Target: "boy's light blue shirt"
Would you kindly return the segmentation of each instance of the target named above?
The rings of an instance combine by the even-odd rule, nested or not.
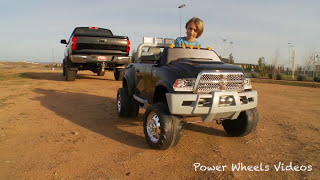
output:
[[[175,41],[175,47],[182,47],[180,46],[185,45],[187,47],[190,45],[195,46],[193,47],[200,46],[201,48],[201,44],[197,41],[192,42],[188,42],[185,37],[178,37]]]

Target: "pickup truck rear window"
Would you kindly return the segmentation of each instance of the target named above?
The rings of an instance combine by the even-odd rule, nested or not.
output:
[[[82,29],[77,29],[75,33],[75,36],[111,36],[113,35],[111,31],[107,29],[94,29],[84,28],[80,28]]]

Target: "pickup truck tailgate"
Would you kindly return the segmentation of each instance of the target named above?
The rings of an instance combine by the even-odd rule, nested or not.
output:
[[[75,36],[76,38],[76,48],[77,49],[73,50],[73,54],[86,54],[117,55],[128,55],[129,51],[128,50],[130,43],[128,38],[124,36],[106,36],[102,37],[102,36],[98,37],[92,36]]]

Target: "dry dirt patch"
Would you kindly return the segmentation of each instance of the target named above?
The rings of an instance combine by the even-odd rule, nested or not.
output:
[[[13,75],[0,82],[0,179],[37,179],[41,178],[60,179],[143,179],[151,177],[158,179],[248,179],[319,179],[320,124],[318,119],[320,103],[320,89],[261,83],[252,84],[259,94],[258,106],[259,123],[256,131],[245,137],[236,138],[227,136],[222,127],[214,123],[187,124],[183,125],[183,136],[177,147],[164,151],[150,150],[144,139],[142,124],[144,109],[141,109],[138,117],[134,119],[117,118],[115,99],[117,89],[121,86],[121,82],[115,81],[111,72],[106,73],[105,77],[99,77],[88,71],[80,72],[75,82],[67,82],[63,80],[61,71],[31,69],[2,69],[0,74]],[[253,172],[233,171],[230,166],[241,162],[246,165],[278,165],[279,161],[287,165],[291,162],[295,165],[312,165],[313,169],[309,172],[277,171],[273,168],[268,171]],[[227,165],[226,171],[194,171],[193,164],[197,162],[206,166]]]

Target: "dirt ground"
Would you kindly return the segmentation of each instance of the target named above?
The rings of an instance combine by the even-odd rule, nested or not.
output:
[[[115,97],[117,90],[121,85],[121,81],[115,81],[112,72],[108,72],[104,77],[99,77],[88,71],[79,72],[75,81],[71,82],[64,81],[60,70],[46,70],[35,67],[31,68],[13,68],[9,65],[0,64],[0,179],[145,179],[149,178],[162,179],[319,179],[320,127],[319,119],[320,109],[320,89],[262,83],[253,83],[253,87],[258,91],[258,101],[259,123],[256,130],[252,133],[245,137],[229,137],[224,131],[222,126],[212,122],[208,123],[184,124],[180,142],[176,147],[163,151],[150,149],[144,138],[142,123],[144,109],[140,109],[139,116],[133,119],[117,117]],[[194,163],[200,163],[202,170],[208,167],[220,165],[225,167],[219,171],[201,171],[199,166],[195,171]],[[254,171],[231,169],[239,163],[248,166],[258,166]],[[290,161],[293,167],[297,166],[298,171],[290,170]],[[280,162],[280,170],[276,170]]]

